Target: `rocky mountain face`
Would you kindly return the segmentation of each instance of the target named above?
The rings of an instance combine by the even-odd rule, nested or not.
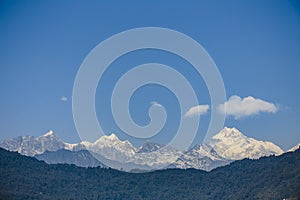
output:
[[[57,163],[66,164],[75,164],[76,166],[83,167],[98,167],[106,168],[107,166],[102,163],[93,156],[89,151],[85,150],[75,151],[71,151],[64,149],[59,149],[61,150],[53,151],[47,151],[42,154],[38,154],[33,157],[37,158],[38,160],[42,160],[49,164],[59,164]]]
[[[3,141],[0,145],[3,148],[12,151],[16,151],[22,155],[33,156],[37,154],[41,154],[45,152],[46,151],[56,151],[60,149],[62,149],[66,147],[66,143],[64,143],[61,139],[56,136],[52,130],[50,130],[50,131],[43,135],[36,138],[32,136],[21,136],[8,140]]]
[[[184,152],[181,157],[178,158],[175,162],[170,165],[171,168],[178,168],[185,169],[190,168],[201,169],[207,171],[209,171],[217,167],[226,165],[233,161],[233,160],[228,159],[220,156],[214,151],[214,149],[209,146],[204,144],[205,145],[198,145],[188,151]]]
[[[148,140],[145,144],[138,149],[137,153],[148,153],[156,151],[161,148],[163,147],[163,145],[157,144],[153,142],[149,141]]]
[[[235,160],[240,160],[244,158],[256,159],[263,156],[274,155],[279,155],[283,153],[281,149],[273,143],[264,141],[259,141],[252,138],[248,138],[235,128],[225,128],[203,144],[196,146],[185,152],[181,152],[171,147],[166,147],[149,141],[139,148],[134,147],[128,140],[122,141],[114,134],[107,136],[103,136],[93,143],[84,141],[77,144],[73,144],[65,143],[60,139],[51,131],[39,137],[35,138],[31,136],[26,136],[14,138],[10,140],[5,140],[0,146],[1,147],[11,151],[16,151],[23,155],[34,156],[49,163],[66,163],[75,164],[79,166],[104,166],[107,162],[109,167],[111,163],[118,168],[122,168],[127,171],[135,169],[150,170],[164,168],[190,168],[201,169],[209,171],[217,167],[225,165]],[[99,163],[92,158],[93,156],[97,158]],[[88,150],[94,155],[87,154]]]

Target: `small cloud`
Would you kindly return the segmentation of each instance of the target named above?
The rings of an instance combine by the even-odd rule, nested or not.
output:
[[[259,99],[257,99],[251,96],[246,97],[242,99],[242,98],[236,95],[230,97],[228,101],[227,100],[224,104],[220,104],[218,108],[220,112],[226,112],[226,115],[229,115],[234,116],[235,119],[239,119],[239,118],[258,114],[262,112],[275,113],[278,111],[278,108],[272,103]]]
[[[154,106],[163,107],[162,105],[155,101],[151,101],[153,102],[150,102],[150,105]]]
[[[59,99],[64,102],[68,101],[68,98],[64,96],[63,96]]]
[[[191,117],[196,116],[203,115],[207,113],[209,109],[209,105],[199,105],[192,107],[185,113],[185,117]]]

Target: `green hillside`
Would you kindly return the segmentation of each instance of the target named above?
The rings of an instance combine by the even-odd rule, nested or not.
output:
[[[136,174],[123,172],[111,169],[95,168],[83,168],[65,164],[56,164],[50,165],[31,157],[22,156],[17,153],[0,149],[0,198],[5,200],[16,199],[128,199],[132,200],[141,199],[176,199],[180,200],[189,199],[280,199],[295,197],[294,199],[300,198],[300,151],[289,153],[276,157],[274,156],[262,158],[258,160],[252,160],[246,159],[235,162],[228,166],[218,168],[210,172],[191,169],[186,170],[176,169],[172,169]]]

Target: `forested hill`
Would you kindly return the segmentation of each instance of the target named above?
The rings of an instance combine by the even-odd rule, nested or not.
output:
[[[228,166],[218,168],[210,172],[206,172],[193,169],[184,170],[176,169],[172,169],[136,174],[101,168],[83,168],[65,164],[56,164],[50,165],[31,157],[22,156],[17,153],[0,149],[0,198],[5,200],[16,199],[129,199],[133,200],[140,199],[151,199],[155,200],[160,199],[234,199],[281,199],[288,198],[299,199],[300,195],[300,152],[299,150],[276,157],[274,156],[262,158],[258,160],[252,160],[246,159],[232,163]]]

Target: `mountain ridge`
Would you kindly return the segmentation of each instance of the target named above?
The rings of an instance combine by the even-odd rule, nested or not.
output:
[[[244,136],[238,129],[225,127],[205,143],[194,147],[184,152],[179,151],[171,147],[165,147],[150,141],[145,142],[145,144],[138,148],[134,147],[128,140],[122,141],[114,134],[102,136],[93,143],[85,141],[74,144],[64,142],[51,130],[43,135],[35,138],[31,136],[22,136],[27,138],[14,138],[1,143],[0,146],[8,150],[17,151],[22,154],[32,156],[43,154],[47,151],[56,151],[63,149],[75,152],[83,150],[91,151],[95,155],[100,158],[100,162],[109,166],[114,164],[118,168],[123,165],[124,170],[129,171],[135,169],[150,169],[154,170],[164,168],[190,168],[201,169],[209,171],[219,166],[225,165],[235,160],[240,160],[244,158],[249,158],[256,159],[261,157],[275,154],[279,155],[283,153],[281,149],[273,143],[264,141],[260,141]],[[77,162],[74,155],[73,165]],[[48,157],[44,155],[45,160]]]
[[[47,151],[42,154],[38,154],[33,157],[37,158],[38,160],[42,160],[44,161],[48,164],[73,164],[80,167],[98,167],[107,168],[107,166],[102,163],[92,155],[89,151],[85,150],[76,151],[72,151],[64,149],[60,149],[56,151]]]

